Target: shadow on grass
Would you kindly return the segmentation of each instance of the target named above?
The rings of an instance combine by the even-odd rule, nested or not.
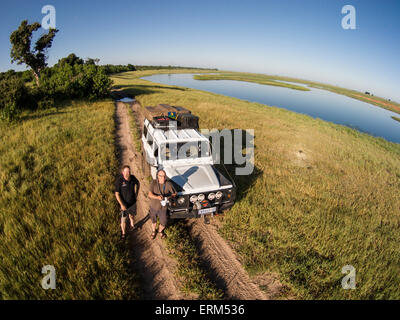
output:
[[[161,91],[158,89],[168,89],[181,91],[185,91],[187,89],[174,87],[153,85],[116,85],[112,87],[112,90],[111,95],[113,99],[118,99],[126,97],[134,98],[136,96],[156,93]]]
[[[85,99],[81,99],[77,98],[78,99],[62,99],[56,100],[51,108],[46,109],[26,110],[34,114],[27,114],[20,117],[19,120],[22,121],[44,118],[50,116],[71,113],[68,111],[62,111],[69,107],[84,104],[90,106],[98,101],[103,99],[97,100],[93,100],[93,101]]]
[[[44,112],[39,114],[31,115],[21,116],[20,119],[22,121],[37,119],[39,119],[54,115],[56,115],[65,114],[69,112],[61,111],[52,111],[50,112]]]
[[[255,182],[262,173],[262,171],[253,164],[253,169],[251,173],[247,175],[236,175],[237,169],[244,168],[248,162],[247,158],[245,164],[240,164],[235,163],[234,150],[242,150],[246,148],[250,148],[254,152],[255,147],[254,143],[249,143],[246,147],[246,138],[250,141],[254,141],[254,137],[248,132],[244,130],[240,129],[231,129],[232,145],[234,147],[230,150],[233,163],[224,163],[225,157],[224,153],[225,149],[224,144],[226,139],[220,139],[220,149],[219,153],[220,159],[221,164],[216,165],[217,169],[230,180],[233,180],[236,185],[236,201],[240,201],[254,185]],[[241,134],[242,136],[241,141],[235,141],[234,136],[234,130],[241,130]]]

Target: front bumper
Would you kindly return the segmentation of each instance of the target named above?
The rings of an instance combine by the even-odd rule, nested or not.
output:
[[[197,209],[180,209],[168,208],[168,213],[170,218],[173,219],[197,218],[203,217],[204,215],[205,214],[199,214]],[[215,214],[220,214],[230,209],[234,205],[234,201],[228,201],[226,202],[213,205],[217,208],[216,212],[213,213]],[[206,215],[211,215],[211,213],[207,214]]]

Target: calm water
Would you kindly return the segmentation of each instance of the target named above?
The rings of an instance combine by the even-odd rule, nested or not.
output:
[[[193,79],[193,74],[163,74],[144,77],[142,79],[162,84],[179,86],[202,90],[233,97],[245,100],[283,108],[335,123],[345,125],[363,132],[376,136],[382,137],[389,141],[400,143],[400,123],[392,119],[391,116],[399,116],[398,114],[361,101],[320,89],[308,88],[312,91],[302,91],[285,88],[231,80],[209,80],[205,81]]]
[[[118,100],[116,101],[125,102],[133,102],[136,100],[131,98],[126,97]]]

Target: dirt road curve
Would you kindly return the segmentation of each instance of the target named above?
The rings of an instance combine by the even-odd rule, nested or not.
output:
[[[266,288],[266,292],[260,289],[258,285],[251,281],[247,273],[228,244],[221,238],[214,225],[205,225],[202,220],[192,219],[187,222],[192,235],[198,246],[200,255],[204,264],[210,271],[211,275],[217,286],[224,290],[226,299],[239,299],[243,300],[252,299],[270,299],[280,288],[279,283],[267,275],[267,281],[263,284]],[[176,263],[168,255],[162,242],[158,237],[155,241],[150,239],[151,228],[148,220],[140,230],[134,231],[131,238],[132,251],[135,262],[134,268],[141,274],[145,299],[194,299],[187,295],[183,295],[179,290],[179,285],[174,275]],[[148,211],[148,201],[146,196],[149,186],[141,171],[141,155],[134,150],[133,146],[128,117],[127,109],[123,102],[116,102],[116,142],[120,152],[120,163],[130,165],[134,175],[138,178],[141,184],[140,193],[138,200],[138,214],[135,221],[144,219]],[[141,116],[138,112],[139,104],[133,104],[132,109],[139,120]]]

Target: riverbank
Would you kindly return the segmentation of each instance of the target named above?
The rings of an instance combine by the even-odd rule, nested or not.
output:
[[[194,75],[193,79],[200,80],[234,80],[238,81],[251,82],[266,85],[278,86],[292,89],[296,90],[307,91],[311,90],[306,87],[293,84],[286,83],[278,81],[269,78],[263,77],[258,76],[260,75],[245,74],[245,75],[233,73],[219,73],[221,74],[203,75]]]
[[[305,80],[286,77],[261,74],[234,72],[222,72],[210,75],[195,75],[193,79],[200,80],[233,80],[249,82],[253,82],[261,84],[279,86],[300,90],[310,90],[306,87],[293,85],[278,81],[284,81],[300,83],[307,85],[310,87],[327,90],[339,94],[343,95],[365,102],[369,103],[400,114],[400,104],[395,102],[389,101],[385,99],[360,92],[331,85]]]
[[[400,122],[400,117],[392,116],[392,119],[396,121]]]

